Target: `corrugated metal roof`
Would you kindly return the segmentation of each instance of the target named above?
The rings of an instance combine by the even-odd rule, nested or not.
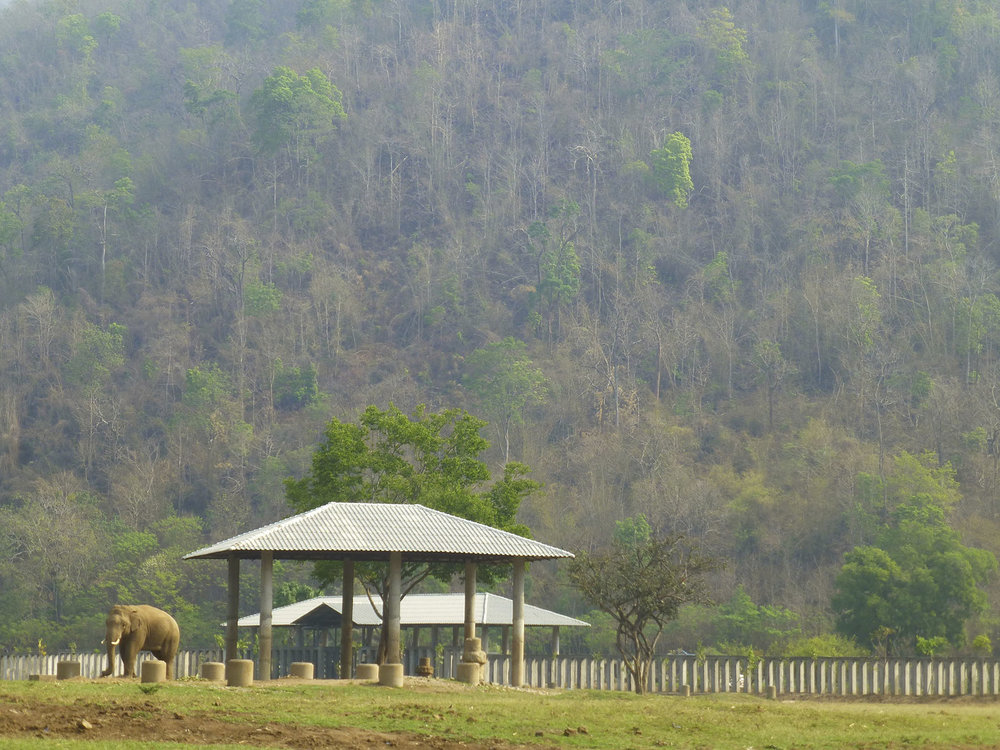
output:
[[[278,559],[332,559],[387,560],[391,551],[399,551],[409,561],[510,561],[514,559],[533,560],[574,557],[570,552],[485,525],[415,504],[347,503],[334,502],[233,537],[185,555],[185,559],[228,558],[231,554],[243,558],[259,558],[262,551],[270,551]]]
[[[459,626],[464,624],[464,593],[451,594],[409,594],[400,601],[400,620],[402,626]],[[310,621],[314,623],[321,618],[323,609],[329,615],[332,626],[339,622],[342,602],[340,596],[327,596],[301,601],[272,610],[272,627],[290,626]],[[513,603],[511,599],[491,593],[476,593],[475,620],[478,625],[511,625],[513,616]],[[590,627],[587,622],[525,603],[524,608],[525,626]],[[354,596],[353,623],[357,626],[377,626],[382,622],[367,595]],[[238,619],[239,627],[259,627],[258,613]]]

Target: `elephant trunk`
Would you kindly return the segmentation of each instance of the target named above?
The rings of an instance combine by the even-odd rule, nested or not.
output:
[[[114,671],[115,651],[116,646],[120,643],[120,637],[114,640],[106,639],[107,649],[107,668],[100,674],[104,676],[112,675]]]

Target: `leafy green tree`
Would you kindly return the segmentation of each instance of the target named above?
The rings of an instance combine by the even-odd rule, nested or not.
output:
[[[274,364],[273,402],[276,408],[286,410],[300,409],[317,401],[320,396],[317,379],[317,372],[315,367],[311,362],[304,368],[293,366],[286,367],[279,357]]]
[[[529,530],[515,518],[522,499],[538,489],[538,485],[525,477],[526,468],[512,464],[502,479],[490,485],[490,472],[480,456],[489,445],[479,433],[487,423],[461,410],[449,409],[434,413],[419,405],[409,416],[391,404],[385,411],[369,405],[355,424],[334,418],[326,428],[323,441],[313,454],[311,471],[299,480],[286,480],[286,497],[294,509],[300,512],[331,502],[414,503],[525,536]],[[404,563],[401,595],[407,594],[430,575],[447,582],[459,571],[457,565]],[[388,589],[388,566],[379,562],[355,565],[355,574],[368,591],[385,599]],[[316,576],[324,586],[340,581],[340,566],[321,563],[316,566]],[[496,580],[504,571],[482,567],[477,575],[486,582]]]
[[[653,179],[658,190],[667,196],[668,200],[680,209],[686,207],[688,195],[693,191],[693,183],[690,173],[690,167],[692,152],[690,140],[680,132],[674,132],[668,136],[665,143],[662,147],[651,152],[652,170]]]
[[[856,547],[848,553],[837,579],[832,604],[837,616],[836,631],[887,653],[915,653],[921,645],[931,643],[939,651],[942,638],[955,648],[965,643],[965,626],[971,618],[987,609],[986,594],[979,588],[997,571],[996,557],[986,550],[963,546],[957,533],[946,523],[945,512],[957,502],[958,492],[951,466],[936,467],[905,453],[896,458],[895,469],[885,482],[886,521],[874,545]]]
[[[65,370],[67,381],[82,388],[87,393],[104,385],[112,372],[125,364],[124,339],[127,330],[125,326],[115,323],[109,324],[105,330],[88,322],[83,328],[73,355],[66,364]]]
[[[579,212],[579,205],[572,201],[563,201],[549,211],[549,219],[554,226],[555,232],[549,221],[535,221],[528,227],[529,248],[534,255],[537,267],[537,284],[532,296],[534,305],[541,307],[545,317],[547,340],[551,343],[553,335],[559,334],[561,310],[578,296],[580,289],[580,264],[573,239],[575,232],[574,224]],[[541,315],[537,315],[535,324],[542,325]]]
[[[739,77],[750,65],[750,59],[745,49],[747,38],[746,30],[737,26],[730,10],[726,7],[710,10],[705,19],[697,26],[696,37],[710,52],[713,58],[713,72],[714,82],[722,88],[734,87]]]
[[[696,544],[678,535],[657,537],[643,515],[617,522],[613,540],[609,549],[599,553],[581,553],[571,563],[569,570],[570,580],[593,605],[613,618],[616,630],[616,647],[633,679],[637,694],[645,693],[655,647],[666,624],[676,618],[682,605],[707,600],[702,576],[720,567],[718,561],[701,553]]]
[[[255,142],[262,152],[272,154],[287,147],[297,162],[306,156],[306,147],[332,132],[337,120],[347,119],[342,104],[342,94],[319,69],[314,68],[301,75],[289,67],[279,66],[251,96],[250,102],[255,124],[253,136]]]
[[[750,647],[761,653],[772,653],[782,643],[799,634],[798,622],[799,618],[797,614],[781,606],[756,604],[741,584],[727,602],[721,604],[713,620],[717,644],[726,652],[732,653],[741,648]],[[728,648],[721,644],[729,644]]]
[[[529,406],[543,401],[547,390],[547,380],[542,371],[534,367],[526,352],[526,344],[512,337],[507,337],[501,341],[490,344],[471,353],[466,359],[463,383],[477,398],[496,425],[504,444],[504,463],[510,460],[510,431],[512,426],[523,424],[524,410]]]

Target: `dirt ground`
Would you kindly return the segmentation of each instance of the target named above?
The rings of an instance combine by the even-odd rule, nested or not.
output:
[[[270,748],[323,748],[338,749],[375,747],[408,750],[514,750],[527,747],[499,741],[468,743],[450,739],[402,733],[385,733],[353,728],[330,728],[273,724],[237,725],[220,720],[204,712],[184,715],[163,708],[143,695],[131,700],[118,700],[111,706],[80,702],[71,706],[48,703],[27,698],[0,698],[0,746],[3,738],[71,738],[113,743],[118,740],[173,742],[209,745],[227,743]],[[532,750],[539,750],[539,745],[531,745]]]

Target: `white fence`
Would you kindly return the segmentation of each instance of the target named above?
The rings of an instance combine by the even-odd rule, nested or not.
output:
[[[765,695],[771,687],[776,694],[802,694],[844,696],[880,695],[885,696],[1000,696],[1000,662],[992,659],[912,659],[762,658],[751,663],[746,657],[710,656],[700,659],[694,656],[676,656],[656,661],[650,668],[648,692],[743,693]],[[556,659],[530,659],[526,661],[525,675],[528,686],[631,691],[635,685],[620,660],[612,660],[564,657]],[[498,656],[489,661],[489,682],[505,682],[509,674],[508,657]]]
[[[0,656],[0,679],[7,680],[27,679],[32,675],[57,675],[57,663],[63,661],[78,661],[81,665],[81,677],[90,678],[97,678],[106,667],[107,659],[106,653],[67,653],[5,656]],[[174,674],[177,678],[198,676],[201,663],[208,661],[221,661],[223,653],[221,649],[180,651],[174,659]],[[120,676],[124,673],[121,659],[116,655],[115,664],[115,675]],[[139,663],[154,657],[148,652],[141,652],[138,659]],[[141,668],[137,665],[136,670],[138,675]]]
[[[771,688],[776,695],[799,694],[842,696],[1000,696],[1000,661],[989,659],[956,659],[764,658],[752,662],[745,657],[709,656],[702,658],[685,655],[658,660],[651,666],[648,692],[734,693],[767,694]],[[528,658],[525,663],[525,684],[530,687],[631,691],[635,687],[621,660],[574,657]],[[30,675],[56,675],[58,661],[80,661],[82,677],[98,678],[107,661],[104,653],[64,654],[0,656],[0,680],[28,679]],[[336,648],[278,648],[272,653],[273,677],[286,676],[293,661],[310,661],[316,665],[316,678],[333,678],[340,663]],[[429,649],[406,650],[405,673],[413,675],[420,656],[431,656],[437,677],[455,678],[461,651],[450,649],[436,655]],[[177,678],[197,676],[203,661],[224,661],[221,649],[180,652],[175,659],[174,672]],[[509,685],[510,657],[492,653],[487,659],[486,682]],[[116,658],[116,675],[122,675],[121,660]],[[141,653],[140,660],[152,658],[148,652]]]

